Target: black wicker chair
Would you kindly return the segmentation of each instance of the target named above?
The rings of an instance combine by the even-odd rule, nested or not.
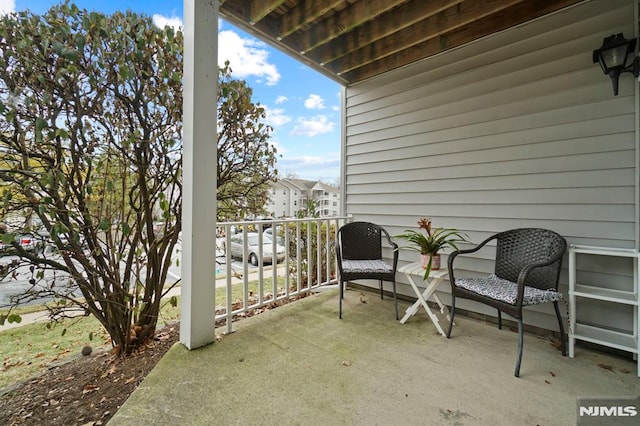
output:
[[[392,240],[387,231],[378,225],[367,222],[352,222],[341,227],[338,232],[338,242],[336,249],[340,287],[339,318],[342,318],[342,303],[346,282],[361,279],[376,279],[380,281],[380,295],[382,300],[383,294],[382,281],[391,281],[393,285],[393,291],[396,319],[398,319],[398,310],[395,278],[398,260],[398,246]],[[383,234],[393,250],[393,261],[391,265],[382,259],[382,238]]]
[[[558,303],[562,296],[557,290],[563,256],[566,250],[566,242],[564,238],[553,231],[535,228],[520,228],[506,231],[493,235],[472,249],[455,251],[448,257],[448,264],[452,294],[451,320],[447,334],[450,338],[455,312],[455,302],[457,297],[474,300],[496,308],[498,312],[498,327],[502,328],[502,311],[518,320],[518,353],[514,376],[519,377],[523,346],[523,327],[522,308],[525,306],[549,302],[553,303],[560,331],[562,355],[566,356],[564,329]],[[496,240],[495,274],[479,278],[455,278],[454,262],[458,255],[476,252],[492,240]]]

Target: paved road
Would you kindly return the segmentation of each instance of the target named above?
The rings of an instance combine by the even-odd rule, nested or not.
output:
[[[0,282],[0,307],[7,306],[10,302],[11,296],[22,293],[32,287],[28,280],[32,277],[28,265],[20,268],[15,278],[8,278]],[[47,317],[46,312],[36,312],[22,315],[22,323],[6,323],[0,327],[0,332],[6,330],[35,322],[43,321],[47,321]],[[181,277],[181,270],[176,261],[180,256],[180,246],[174,252],[172,256],[172,266],[169,271],[168,284],[171,284]],[[222,287],[226,286],[226,266],[224,256],[220,256],[216,259],[218,266],[218,272],[217,276],[216,287]],[[237,276],[232,277],[231,282],[233,284],[242,282],[241,275],[244,269],[241,261],[233,261],[232,266],[232,270],[239,272]],[[249,280],[253,280],[258,279],[258,274],[257,267],[248,264]],[[180,286],[176,286],[167,293],[166,297],[170,297],[176,295],[180,295]],[[57,285],[68,281],[66,277],[62,275],[58,272],[56,278]],[[9,263],[16,256],[5,256],[0,258],[0,264]],[[28,304],[42,304],[47,299],[41,299]],[[45,277],[50,279],[53,278],[53,272],[49,271]],[[284,266],[279,267],[279,274],[284,273]],[[271,272],[265,271],[266,277]],[[42,280],[45,281],[50,282],[50,280]]]
[[[29,282],[33,275],[26,264],[20,268],[13,277],[8,277],[0,282],[0,308],[11,305],[11,298],[16,295],[22,294],[26,291],[30,290],[33,286]],[[172,283],[181,277],[180,259],[181,255],[181,244],[179,242],[174,249],[172,256],[172,261],[171,266],[168,272],[168,282]],[[43,280],[38,280],[43,284],[48,284],[55,280],[57,288],[69,284],[68,275],[60,272],[46,271]],[[216,260],[218,268],[223,275],[226,271],[226,266],[223,252],[217,252],[218,256]],[[9,255],[0,257],[0,265],[11,263],[18,256]],[[243,266],[241,261],[234,260],[232,263],[232,269],[239,272],[243,272]],[[42,299],[23,304],[25,306],[44,303],[47,299]],[[258,269],[252,265],[249,265],[249,273]],[[47,254],[55,259],[57,255]]]

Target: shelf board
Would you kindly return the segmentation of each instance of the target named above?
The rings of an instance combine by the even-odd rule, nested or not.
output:
[[[626,351],[634,353],[638,353],[638,338],[632,334],[591,326],[589,325],[576,323],[574,326],[573,338]]]
[[[584,254],[590,254],[610,256],[627,257],[639,257],[639,251],[634,249],[627,249],[604,247],[600,247],[580,245],[570,245],[569,251],[572,252]]]
[[[570,291],[570,295],[587,298],[602,300],[610,302],[627,304],[632,305],[638,305],[638,294],[631,291],[626,291],[607,288],[598,287],[583,285],[575,285],[574,291]]]

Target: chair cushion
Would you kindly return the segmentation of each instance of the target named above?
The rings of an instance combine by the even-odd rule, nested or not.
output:
[[[393,272],[392,267],[383,261],[379,259],[375,260],[354,260],[342,259],[342,266],[343,272],[348,273],[389,273]]]
[[[514,305],[516,304],[517,292],[518,287],[516,283],[501,278],[493,274],[485,277],[473,278],[456,278],[455,283],[457,286],[478,294]],[[533,287],[525,286],[523,305],[532,305],[557,301],[562,298],[562,294],[553,289],[544,290]]]

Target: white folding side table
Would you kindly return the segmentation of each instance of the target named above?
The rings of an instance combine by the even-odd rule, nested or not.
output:
[[[441,313],[446,313],[447,317],[450,321],[450,317],[448,309],[442,302],[435,292],[444,279],[448,274],[448,270],[445,268],[430,271],[428,280],[423,280],[425,271],[422,267],[420,262],[415,262],[403,266],[398,269],[398,272],[405,274],[417,297],[417,301],[407,309],[405,315],[399,322],[404,324],[411,316],[416,314],[420,306],[423,306],[426,312],[438,331],[442,336],[446,336],[439,322],[439,318],[435,314],[428,305],[427,301],[431,296],[439,307]],[[418,283],[422,284],[423,287],[426,282],[426,288],[422,292]]]

